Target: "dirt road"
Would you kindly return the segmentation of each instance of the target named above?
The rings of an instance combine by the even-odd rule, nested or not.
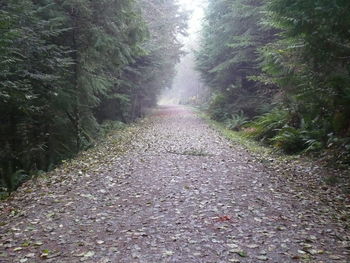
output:
[[[23,187],[14,197],[1,205],[0,262],[49,262],[144,263],[176,262],[180,263],[273,262],[349,262],[349,231],[344,229],[342,225],[334,221],[328,207],[324,204],[301,198],[302,193],[293,192],[276,173],[270,171],[239,147],[233,146],[188,109],[180,107],[162,107],[155,112],[143,130],[130,141],[128,151],[116,158],[109,157],[110,166],[75,171],[66,176]]]

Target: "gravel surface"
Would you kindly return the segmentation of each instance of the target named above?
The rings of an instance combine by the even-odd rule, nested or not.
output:
[[[86,165],[81,169],[65,167],[57,169],[51,177],[26,184],[8,200],[1,204],[0,249],[0,262],[76,262],[117,263],[206,262],[210,263],[243,262],[349,262],[349,231],[332,216],[333,211],[324,203],[299,197],[304,193],[292,190],[278,175],[258,162],[240,147],[233,146],[188,109],[178,106],[160,107],[127,143],[128,150],[123,154],[115,155],[111,145],[92,150],[86,159],[79,159]]]

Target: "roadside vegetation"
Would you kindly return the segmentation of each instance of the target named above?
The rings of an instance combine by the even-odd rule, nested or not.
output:
[[[217,1],[209,0],[202,35],[201,48],[196,52],[197,67],[205,84],[210,88],[210,95],[207,99],[208,104],[203,106],[213,120],[222,122],[231,130],[241,131],[243,135],[261,142],[287,154],[309,154],[316,155],[330,164],[337,166],[348,167],[350,162],[350,34],[348,30],[350,23],[350,1],[328,1],[300,0],[296,1],[278,0],[259,1],[255,0],[223,0]]]
[[[201,107],[195,107],[194,110],[198,116],[206,121],[212,128],[216,130],[231,143],[234,149],[238,149],[243,152],[247,152],[253,157],[252,161],[263,164],[266,169],[277,175],[280,179],[290,183],[290,185],[302,183],[304,190],[312,188],[315,193],[332,192],[331,200],[337,199],[337,195],[348,196],[350,193],[350,185],[348,164],[342,164],[338,158],[338,162],[332,163],[337,156],[333,155],[329,152],[324,152],[322,159],[320,153],[316,154],[297,153],[293,154],[288,154],[281,152],[279,148],[274,147],[261,141],[252,139],[249,133],[238,130],[234,130],[224,122],[214,120],[206,110]]]
[[[175,72],[174,68],[182,53],[177,36],[185,33],[187,16],[173,0],[110,0],[106,1],[56,0],[25,0],[21,1],[7,0],[0,3],[0,182],[0,191],[11,191],[33,175],[50,170],[62,161],[73,157],[78,153],[91,147],[111,128],[118,128],[144,115],[148,108],[155,105],[160,91],[171,84]]]

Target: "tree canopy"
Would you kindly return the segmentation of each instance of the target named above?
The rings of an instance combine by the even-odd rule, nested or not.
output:
[[[275,146],[287,152],[314,151],[326,148],[338,147],[345,156],[350,148],[350,110],[349,106],[350,98],[349,46],[350,6],[349,1],[321,1],[309,0],[305,1],[273,0],[258,1],[254,0],[209,0],[202,36],[201,47],[196,56],[197,66],[205,83],[211,88],[211,96],[209,104],[209,112],[214,119],[225,121],[230,128],[246,130],[251,136]]]
[[[48,170],[60,161],[73,156],[78,152],[94,145],[107,121],[130,122],[143,115],[146,108],[154,105],[161,90],[169,85],[174,74],[174,67],[181,54],[181,45],[177,38],[179,33],[183,33],[186,26],[186,16],[173,0],[106,0],[102,1],[88,0],[7,0],[0,3],[0,117],[0,135],[2,148],[0,152],[0,168],[1,182],[11,190],[26,176],[41,170]]]

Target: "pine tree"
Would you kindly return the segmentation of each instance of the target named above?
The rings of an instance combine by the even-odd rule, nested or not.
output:
[[[139,4],[142,16],[148,29],[148,36],[140,46],[143,52],[133,57],[133,61],[124,67],[120,75],[119,84],[114,87],[114,90],[103,104],[104,106],[98,115],[103,117],[110,116],[112,111],[115,118],[125,121],[129,121],[142,116],[146,108],[154,106],[156,104],[158,96],[163,89],[170,86],[175,73],[175,66],[182,54],[181,50],[182,46],[178,39],[178,34],[184,34],[186,26],[187,14],[180,11],[179,7],[174,0],[161,1],[157,0],[140,0]]]
[[[4,147],[0,150],[0,185],[5,183],[10,190],[15,188],[24,174],[30,174],[40,170],[48,170],[61,160],[72,157],[80,151],[94,144],[100,133],[99,123],[109,119],[114,120],[130,121],[140,116],[145,107],[154,106],[159,91],[170,82],[181,47],[176,38],[177,34],[184,24],[184,18],[172,0],[154,2],[162,13],[154,22],[148,12],[153,12],[153,8],[147,9],[146,2],[142,4],[132,0],[106,0],[102,1],[84,0],[8,0],[0,3],[0,27],[2,34],[0,41],[0,121],[1,143]],[[158,22],[160,27],[154,28]]]
[[[10,176],[20,169],[34,170],[47,165],[45,154],[49,135],[48,131],[50,123],[50,106],[55,99],[59,88],[61,77],[70,65],[70,59],[65,57],[67,50],[50,42],[64,29],[54,20],[40,17],[45,7],[39,8],[30,1],[9,1],[1,5],[0,23],[3,27],[4,36],[1,41],[1,62],[0,81],[1,143],[4,147],[1,152],[1,176],[10,189],[17,183]]]
[[[211,105],[212,114],[214,118],[223,120],[233,114],[243,114],[251,118],[259,114],[259,107],[268,101],[266,95],[263,91],[268,90],[266,86],[251,80],[253,76],[260,74],[258,50],[267,43],[272,40],[272,32],[263,28],[260,23],[264,6],[260,1],[242,0],[229,1],[227,0],[220,0],[218,1],[209,1],[206,17],[206,21],[203,29],[201,49],[197,53],[197,67],[201,74],[207,85],[212,88],[213,98]]]
[[[304,140],[304,147],[312,146],[311,144],[324,146],[328,143],[333,141],[343,141],[343,147],[347,145],[346,140],[338,140],[335,136],[350,137],[350,109],[349,105],[350,85],[350,66],[348,58],[350,57],[350,34],[347,29],[350,24],[350,3],[346,1],[317,1],[309,0],[305,1],[269,0],[267,4],[267,11],[264,20],[264,24],[279,32],[277,40],[262,49],[263,63],[263,70],[266,74],[262,76],[263,80],[278,85],[283,96],[282,105],[289,113],[289,126],[304,135],[298,137]]]

